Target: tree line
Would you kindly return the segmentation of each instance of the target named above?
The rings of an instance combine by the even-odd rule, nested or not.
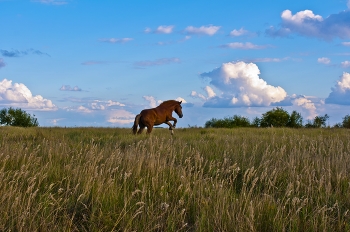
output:
[[[327,121],[330,117],[326,114],[322,116],[316,116],[313,120],[309,120],[303,125],[303,118],[299,112],[294,111],[290,114],[285,110],[281,107],[277,107],[263,114],[260,118],[256,116],[253,120],[249,120],[249,118],[237,115],[231,117],[227,117],[223,119],[219,119],[213,118],[205,123],[205,128],[224,128],[247,127],[279,127],[302,128],[318,128],[327,127]],[[350,115],[346,115],[341,123],[337,123],[332,127],[343,128],[350,128]]]

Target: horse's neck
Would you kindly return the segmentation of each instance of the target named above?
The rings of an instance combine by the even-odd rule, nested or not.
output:
[[[155,108],[161,109],[160,108],[166,111],[174,112],[173,111],[175,110],[176,106],[175,104],[171,105],[170,104],[167,106],[163,106],[159,105],[159,106]]]

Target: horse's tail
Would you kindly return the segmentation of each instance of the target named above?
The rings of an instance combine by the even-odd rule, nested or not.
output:
[[[134,124],[132,128],[133,132],[133,134],[136,134],[137,132],[137,130],[141,116],[141,114],[137,114],[139,115],[136,115],[134,122]]]

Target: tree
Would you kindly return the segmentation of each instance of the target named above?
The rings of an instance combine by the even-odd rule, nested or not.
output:
[[[19,108],[15,109],[11,107],[8,109],[5,108],[0,111],[0,124],[3,125],[15,126],[24,127],[34,127],[39,126],[39,124],[36,118],[28,113],[27,113]]]
[[[257,117],[255,117],[252,121],[251,126],[255,127],[259,127],[261,122],[261,119]]]
[[[298,111],[293,111],[289,118],[289,120],[287,124],[287,127],[297,128],[301,128],[303,126],[302,122],[303,124],[303,118],[300,113],[296,112]]]
[[[230,122],[230,126],[233,127],[250,127],[251,124],[250,123],[249,119],[245,117],[237,115],[235,115],[231,118],[226,119]]]
[[[326,127],[326,123],[329,117],[326,113],[324,116],[316,116],[313,121],[308,121],[308,122],[305,126],[305,127],[310,128],[317,128]]]
[[[342,127],[346,128],[350,128],[350,115],[347,115],[343,118]]]
[[[286,127],[290,119],[290,117],[289,113],[282,108],[278,107],[277,107],[263,114],[260,122],[260,126],[263,127],[272,127],[270,126],[277,127]]]

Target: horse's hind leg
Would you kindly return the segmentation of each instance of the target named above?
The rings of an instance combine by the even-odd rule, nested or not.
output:
[[[140,127],[138,131],[138,134],[141,134],[143,131],[145,127],[145,125],[141,124],[140,123]]]
[[[149,125],[151,126],[147,126],[147,134],[150,134],[152,132],[153,126],[154,125]]]

